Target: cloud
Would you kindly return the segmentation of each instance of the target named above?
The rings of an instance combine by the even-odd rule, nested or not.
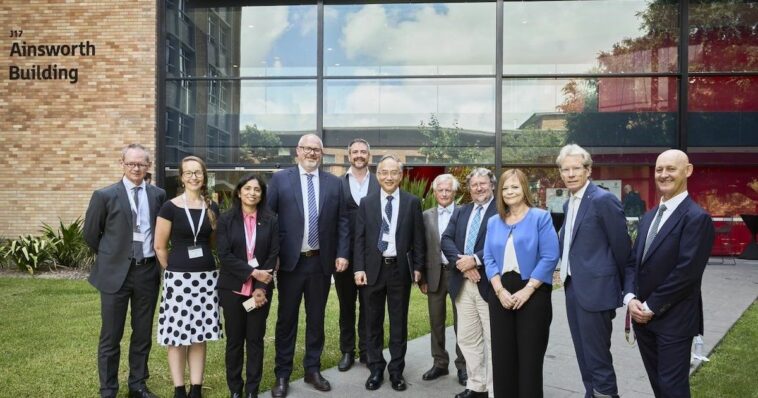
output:
[[[267,56],[276,42],[287,30],[290,26],[288,18],[289,12],[289,7],[243,7],[241,17],[241,35],[243,39],[240,46],[242,74],[245,75],[247,70],[258,68],[266,65],[261,63],[267,61]]]

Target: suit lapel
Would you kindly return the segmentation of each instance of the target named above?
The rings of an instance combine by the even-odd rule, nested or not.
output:
[[[327,192],[329,182],[328,182],[327,178],[324,178],[324,174],[318,169],[319,187],[319,219],[322,212],[321,209],[323,209],[325,199]]]
[[[671,215],[659,229],[658,233],[655,236],[643,260],[643,264],[648,259],[666,237],[681,220],[688,210],[690,197],[688,196],[677,207]],[[658,210],[659,206],[657,206],[652,214],[656,214]],[[644,243],[643,245],[643,251],[644,249]],[[647,234],[645,238],[647,239]]]
[[[157,214],[153,214],[157,204],[155,196],[155,191],[153,186],[149,184],[146,184],[146,191],[148,200],[151,229],[153,231],[155,230],[155,226]]]
[[[299,210],[302,218],[304,221],[304,216],[303,195],[301,187],[300,177],[299,173],[299,169],[296,165],[295,167],[290,169],[290,174],[289,178],[291,187],[294,191],[295,195],[294,195],[297,206],[296,206]]]
[[[122,180],[116,184],[117,195],[119,206],[121,207],[129,225],[130,225],[132,232],[134,229],[132,211],[126,188]]]
[[[458,248],[461,253],[463,253],[465,249],[465,244],[467,237],[467,233],[468,223],[471,213],[473,209],[473,204],[469,203],[462,207],[457,221],[456,227],[461,235],[457,237],[456,241],[461,243],[461,247]]]
[[[487,221],[494,213],[496,205],[495,200],[491,200],[490,203],[486,209],[485,208],[480,221],[480,224],[475,246],[479,245],[484,238],[487,225]]]
[[[576,215],[572,229],[571,240],[571,247],[576,240],[572,238],[575,237],[579,227],[590,206],[590,201],[592,200],[592,196],[595,194],[596,186],[590,182],[581,200],[579,208]]]

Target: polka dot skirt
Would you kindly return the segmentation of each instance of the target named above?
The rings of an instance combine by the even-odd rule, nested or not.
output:
[[[217,340],[223,336],[219,315],[219,301],[216,287],[218,275],[218,271],[195,272],[180,272],[164,271],[164,284],[159,311],[158,328],[158,343],[163,346],[180,346],[212,340]]]

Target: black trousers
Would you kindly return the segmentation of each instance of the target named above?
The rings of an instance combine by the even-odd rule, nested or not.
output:
[[[119,388],[118,373],[120,354],[120,344],[123,336],[127,312],[131,304],[131,324],[132,332],[129,347],[129,367],[128,386],[130,390],[143,389],[149,376],[148,361],[153,339],[152,334],[153,320],[158,297],[160,282],[160,266],[153,260],[143,265],[131,265],[123,285],[117,292],[112,294],[100,292],[101,304],[101,328],[98,349],[98,367],[101,397],[116,397]]]
[[[355,283],[354,274],[351,267],[343,272],[335,273],[334,278],[335,289],[339,300],[340,351],[344,354],[354,354],[356,343],[356,300],[358,300],[358,319],[357,330],[359,355],[364,358],[366,354],[366,336],[365,313],[363,296],[358,294],[359,289]]]
[[[324,275],[320,262],[320,255],[308,257],[301,256],[293,272],[278,271],[277,275],[278,301],[278,314],[275,344],[276,349],[275,364],[275,377],[289,379],[292,372],[299,318],[300,304],[304,297],[306,318],[305,355],[303,359],[303,365],[306,372],[319,371],[321,366],[320,359],[324,344],[324,325],[325,311],[331,280],[330,275]]]
[[[489,300],[492,352],[494,397],[499,398],[513,397],[528,398],[543,396],[543,363],[548,343],[550,326],[552,319],[552,305],[551,301],[552,285],[543,284],[535,291],[527,302],[518,310],[508,310],[503,307],[492,289]],[[501,277],[502,285],[512,294],[523,288],[528,281],[522,280],[520,275],[514,272],[508,272]]]
[[[383,371],[386,367],[391,377],[402,375],[405,365],[404,359],[407,348],[407,325],[411,283],[407,269],[401,269],[397,263],[383,264],[375,285],[362,287],[367,313],[366,317],[367,333],[367,357],[369,369],[373,371]],[[389,315],[389,349],[391,357],[388,365],[382,353],[384,335],[385,301]]]

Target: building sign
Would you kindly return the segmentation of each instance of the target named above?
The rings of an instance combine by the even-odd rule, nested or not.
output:
[[[43,43],[27,42],[23,36],[23,30],[10,30],[10,37],[14,40],[11,44],[9,54],[12,59],[15,57],[29,59],[43,59],[39,63],[20,65],[12,63],[9,67],[9,80],[16,80],[67,81],[71,84],[76,84],[79,80],[79,67],[69,67],[55,63],[44,62],[45,57],[91,57],[96,55],[96,46],[88,40],[75,43]]]

